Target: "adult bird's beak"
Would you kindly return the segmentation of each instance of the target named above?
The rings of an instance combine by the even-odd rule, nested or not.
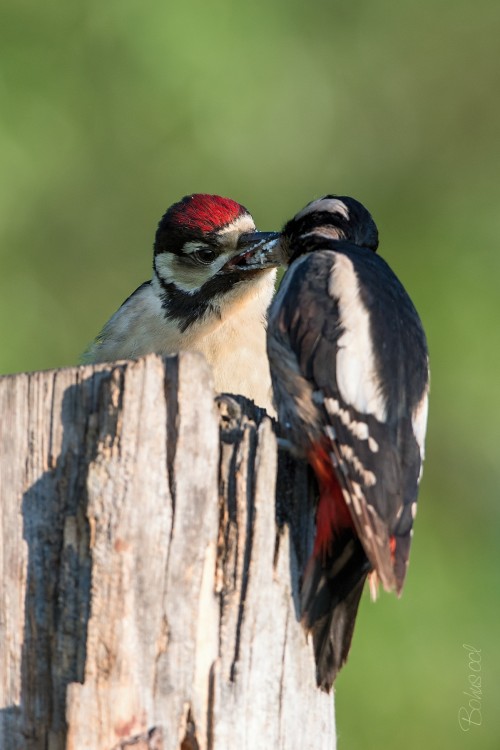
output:
[[[243,234],[239,237],[237,248],[240,253],[230,260],[231,266],[243,271],[248,270],[256,270],[260,268],[271,268],[280,266],[282,262],[281,258],[278,253],[274,251],[280,237],[280,233],[274,232],[255,232]]]

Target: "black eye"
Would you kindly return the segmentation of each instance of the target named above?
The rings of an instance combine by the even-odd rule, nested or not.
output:
[[[201,248],[193,253],[192,252],[192,256],[201,263],[208,264],[214,261],[217,256],[216,252],[209,248]]]

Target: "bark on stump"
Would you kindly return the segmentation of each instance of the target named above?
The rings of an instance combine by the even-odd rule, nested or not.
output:
[[[311,544],[312,514],[302,501],[308,484],[304,466],[278,453],[270,418],[246,400],[223,397],[214,402],[210,373],[202,358],[191,353],[165,359],[152,355],[135,362],[73,368],[0,378],[0,750],[107,750],[127,748],[166,750],[257,750],[268,747],[290,750],[331,750],[335,746],[333,699],[316,689],[313,649],[299,624],[298,591],[300,572]]]

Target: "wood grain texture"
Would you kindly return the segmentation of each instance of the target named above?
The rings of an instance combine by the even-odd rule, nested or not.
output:
[[[0,379],[0,750],[115,750],[126,748],[161,750],[213,750],[273,747],[302,750],[334,747],[333,699],[316,689],[314,658],[298,620],[298,580],[311,543],[312,514],[303,501],[308,492],[305,468],[278,452],[270,418],[246,400],[221,396],[215,404],[210,372],[203,359],[191,353],[164,359],[152,355],[137,361],[17,375]]]

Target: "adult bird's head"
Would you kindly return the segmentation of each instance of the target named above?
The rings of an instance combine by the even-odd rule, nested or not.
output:
[[[263,263],[267,257],[267,262],[288,265],[299,256],[325,247],[325,240],[341,240],[376,252],[378,245],[378,232],[377,227],[370,213],[359,201],[347,196],[326,195],[309,203],[290,220],[284,226],[281,233],[256,242],[248,256],[248,262]]]

